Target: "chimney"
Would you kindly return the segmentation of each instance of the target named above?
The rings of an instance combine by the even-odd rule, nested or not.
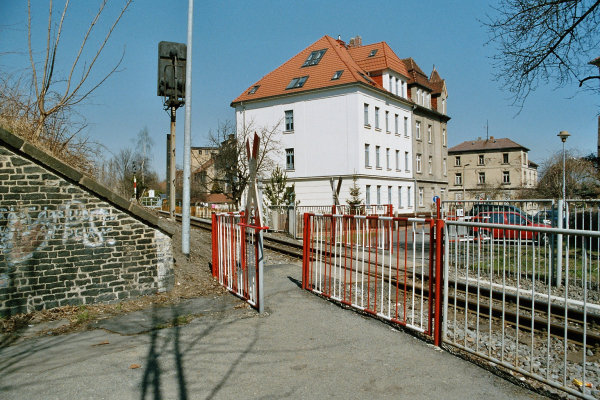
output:
[[[350,39],[348,47],[360,47],[362,44],[362,40],[361,36],[357,35],[357,36]]]
[[[495,142],[494,136],[490,136],[490,140],[491,142]]]
[[[336,41],[341,45],[341,46],[346,47],[346,43],[342,40],[341,39],[341,35],[338,35],[338,37]]]

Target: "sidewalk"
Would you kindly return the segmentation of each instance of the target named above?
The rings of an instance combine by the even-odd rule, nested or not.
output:
[[[128,334],[122,335],[101,329],[57,337],[35,338],[0,350],[0,399],[231,399],[329,398],[462,399],[526,399],[542,397],[505,381],[477,366],[455,357],[378,321],[341,308],[299,288],[300,268],[298,264],[265,266],[266,313],[260,316],[231,296],[192,300],[177,309],[166,309],[131,314],[126,318],[104,322],[104,328]],[[166,316],[170,318],[191,313],[203,314],[186,325],[137,334]]]

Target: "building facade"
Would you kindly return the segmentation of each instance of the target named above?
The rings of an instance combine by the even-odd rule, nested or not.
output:
[[[339,199],[343,205],[350,196],[349,191],[355,177],[365,204],[392,204],[398,213],[414,213],[416,193],[413,141],[415,110],[420,109],[421,114],[444,123],[449,119],[430,104],[418,105],[412,97],[411,80],[405,63],[383,42],[363,46],[359,37],[352,39],[348,45],[341,40],[324,36],[251,86],[233,101],[238,131],[245,131],[251,126],[278,130],[279,151],[275,155],[276,162],[286,171],[288,182],[295,184],[296,198],[303,205],[332,205],[331,179],[343,178]],[[436,177],[440,175],[441,162],[436,162]],[[441,135],[441,129],[436,129],[436,135]],[[441,138],[436,137],[436,143],[441,143]]]
[[[497,138],[492,137],[484,140],[467,141],[448,149],[448,156],[449,162],[448,173],[451,180],[449,186],[450,200],[514,199],[520,189],[536,188],[538,179],[537,164],[529,160],[528,155],[529,149],[507,138]]]

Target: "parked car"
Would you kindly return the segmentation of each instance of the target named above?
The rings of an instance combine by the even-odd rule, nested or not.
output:
[[[513,205],[504,204],[484,203],[475,203],[471,209],[471,210],[466,213],[467,216],[473,216],[473,217],[485,212],[514,212],[519,214],[526,218],[529,216],[526,213],[517,207]]]
[[[473,222],[518,226],[539,227],[550,228],[551,224],[537,223],[517,212],[511,211],[500,211],[498,212],[482,212],[473,218]],[[518,239],[525,240],[533,240],[537,242],[541,239],[544,243],[548,237],[545,234],[536,232],[521,230],[477,227],[473,229],[473,233],[480,237],[490,237],[493,239],[503,239],[514,240]]]

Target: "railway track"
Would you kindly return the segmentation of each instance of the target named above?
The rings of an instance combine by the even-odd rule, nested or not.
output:
[[[565,308],[562,304],[550,303],[550,320],[563,321],[562,323],[552,322],[548,323],[548,318],[542,318],[534,314],[548,311],[548,303],[541,300],[534,301],[523,295],[518,296],[512,293],[494,291],[481,287],[469,287],[463,282],[449,281],[449,286],[456,295],[449,296],[449,305],[468,312],[491,317],[499,320],[503,319],[507,323],[524,331],[537,330],[544,333],[549,331],[551,335],[562,338],[565,336],[565,326],[564,322]],[[264,236],[264,247],[271,250],[296,258],[303,258],[302,243],[279,238],[267,232]],[[583,329],[584,315],[580,309],[568,308],[567,312],[569,324],[566,328],[566,334],[569,341],[579,344],[583,343],[584,333]],[[428,297],[430,285],[417,283],[404,283],[402,275],[398,287],[409,292],[414,290]],[[195,228],[211,231],[211,224],[210,220],[192,217],[189,224]],[[600,346],[600,334],[587,329],[586,336],[586,346]],[[585,317],[588,326],[600,326],[600,316],[589,312]],[[492,305],[472,300],[477,295],[491,301]],[[428,281],[428,275],[416,273],[417,278],[422,282]],[[519,305],[519,312],[510,309],[510,305]],[[370,277],[381,279],[381,275],[371,272]],[[499,306],[497,302],[504,302],[508,305],[503,308]],[[396,285],[395,277],[391,276],[391,284]],[[384,276],[384,281],[389,282],[390,278]],[[181,217],[177,215],[177,221],[181,221]],[[532,313],[532,308],[535,304],[535,309]],[[160,212],[164,215],[168,213]]]

